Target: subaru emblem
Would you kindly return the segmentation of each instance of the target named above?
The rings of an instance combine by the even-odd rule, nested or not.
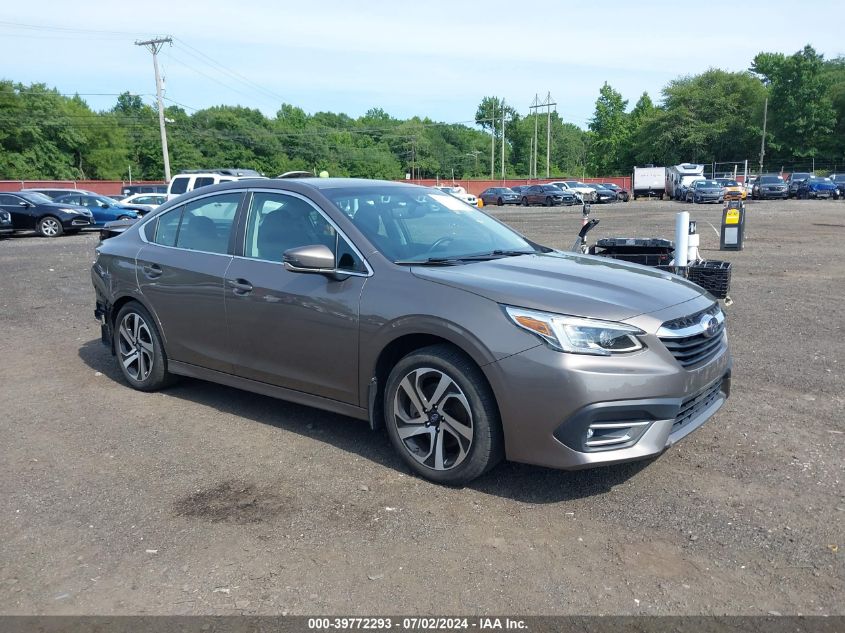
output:
[[[702,329],[702,333],[705,337],[710,338],[716,334],[719,326],[719,322],[713,315],[704,315],[700,321],[700,325]]]

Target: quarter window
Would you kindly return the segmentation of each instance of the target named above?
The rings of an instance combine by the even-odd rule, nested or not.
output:
[[[161,215],[154,221],[154,243],[165,246],[175,246],[181,218],[183,207],[178,207],[167,212]],[[148,227],[153,223],[149,223]]]

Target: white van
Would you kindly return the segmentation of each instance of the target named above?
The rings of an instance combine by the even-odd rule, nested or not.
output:
[[[180,195],[208,185],[253,178],[266,178],[256,171],[248,169],[214,169],[210,170],[186,170],[172,178],[167,188],[167,199],[170,200]]]

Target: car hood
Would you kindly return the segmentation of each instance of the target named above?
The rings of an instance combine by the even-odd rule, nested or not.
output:
[[[413,266],[412,273],[419,278],[461,289],[503,304],[578,316],[618,321],[659,310],[700,297],[705,293],[701,288],[681,278],[659,270],[607,258],[555,252],[546,254],[534,254],[443,267]]]
[[[836,188],[836,185],[832,183],[808,183],[808,188],[816,190],[832,190]]]
[[[722,187],[698,187],[694,189],[695,192],[699,192],[714,193],[722,191]]]

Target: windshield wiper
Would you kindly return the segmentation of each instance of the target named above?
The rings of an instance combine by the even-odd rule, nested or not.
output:
[[[485,253],[463,256],[454,258],[463,261],[469,261],[486,260],[507,257],[514,257],[523,255],[534,254],[538,251],[533,250],[529,251],[521,250],[504,250],[498,249]]]
[[[400,265],[442,265],[446,266],[451,265],[457,265],[461,263],[461,258],[445,257],[431,257],[421,260],[400,260],[394,261],[395,264]]]

